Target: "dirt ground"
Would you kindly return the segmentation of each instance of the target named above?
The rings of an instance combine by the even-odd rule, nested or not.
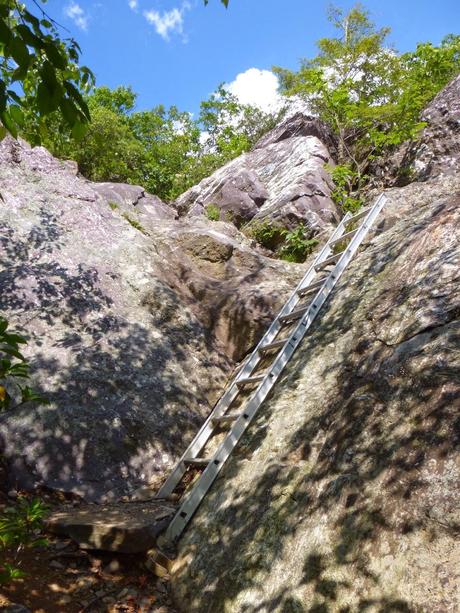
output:
[[[8,563],[24,572],[25,576],[6,585],[0,586],[0,610],[7,611],[12,603],[21,604],[34,613],[113,613],[119,612],[134,613],[176,613],[171,604],[169,593],[169,576],[157,577],[146,567],[146,557],[139,554],[135,555],[117,554],[95,551],[82,551],[72,541],[45,534],[48,541],[45,546],[18,551],[8,550],[0,550],[0,567]],[[56,511],[61,505],[70,501],[55,495],[45,495],[46,502]],[[0,512],[5,505],[13,502],[2,492],[0,498]]]

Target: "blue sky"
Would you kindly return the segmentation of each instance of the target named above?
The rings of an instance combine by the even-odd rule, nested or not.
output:
[[[49,0],[45,8],[54,18],[69,29],[83,49],[83,61],[96,73],[98,85],[131,85],[139,95],[138,109],[149,108],[157,104],[176,105],[182,110],[196,112],[202,99],[207,98],[220,82],[233,83],[234,91],[245,101],[263,102],[273,96],[277,81],[268,71],[274,65],[296,68],[299,58],[314,56],[316,39],[332,33],[326,18],[326,10],[330,2],[323,0],[231,0],[227,11],[218,0],[211,0],[205,9],[202,0]],[[365,4],[378,25],[388,25],[393,29],[389,39],[400,51],[412,49],[418,41],[430,40],[436,43],[447,33],[460,33],[460,0],[368,0]],[[334,3],[345,8],[353,6],[354,1],[342,0]]]

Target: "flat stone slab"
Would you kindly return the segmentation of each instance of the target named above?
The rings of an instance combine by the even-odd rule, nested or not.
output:
[[[154,546],[157,536],[167,527],[177,508],[172,505],[161,501],[150,502],[101,505],[90,505],[78,508],[71,508],[55,512],[47,519],[47,529],[54,534],[71,537],[82,549],[94,549],[124,553],[140,553],[146,551]]]

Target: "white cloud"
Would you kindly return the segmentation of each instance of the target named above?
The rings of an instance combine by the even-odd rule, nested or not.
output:
[[[165,40],[169,40],[170,34],[173,33],[183,34],[184,14],[186,10],[190,9],[190,5],[187,1],[179,8],[174,8],[169,11],[166,11],[162,13],[154,9],[144,12],[144,16],[149,23],[154,27],[156,32]]]
[[[138,7],[138,0],[129,0],[128,2],[129,6],[133,11],[137,11]]]
[[[85,12],[78,3],[72,2],[65,7],[64,12],[66,16],[73,20],[76,25],[83,30],[87,30],[88,24],[88,17]]]
[[[238,74],[234,80],[226,85],[226,89],[236,96],[241,103],[256,106],[267,112],[278,110],[282,104],[282,99],[278,92],[279,84],[278,78],[275,74],[268,70],[263,70],[255,68],[251,68],[243,72]]]

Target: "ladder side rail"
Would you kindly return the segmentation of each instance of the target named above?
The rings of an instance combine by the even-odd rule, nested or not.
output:
[[[199,454],[212,434],[215,428],[213,421],[216,417],[221,417],[233,402],[240,391],[237,384],[239,380],[247,378],[263,358],[259,351],[262,346],[271,342],[283,327],[280,318],[292,310],[301,298],[298,294],[298,290],[307,286],[316,274],[315,266],[328,257],[331,251],[330,243],[340,237],[345,231],[346,223],[351,216],[348,212],[335,229],[327,242],[323,247],[306,273],[253,351],[246,365],[238,372],[197,433],[156,495],[156,498],[166,498],[171,495],[187,470],[185,460],[195,457]]]
[[[364,221],[332,271],[324,285],[318,292],[305,315],[290,336],[283,351],[276,358],[272,367],[249,401],[243,412],[231,429],[227,436],[218,448],[196,484],[179,509],[169,526],[166,533],[167,538],[174,540],[178,538],[189,521],[219,473],[259,408],[273,387],[281,373],[302,340],[306,332],[311,325],[350,261],[354,255],[386,201],[385,195],[381,194],[366,216]]]

